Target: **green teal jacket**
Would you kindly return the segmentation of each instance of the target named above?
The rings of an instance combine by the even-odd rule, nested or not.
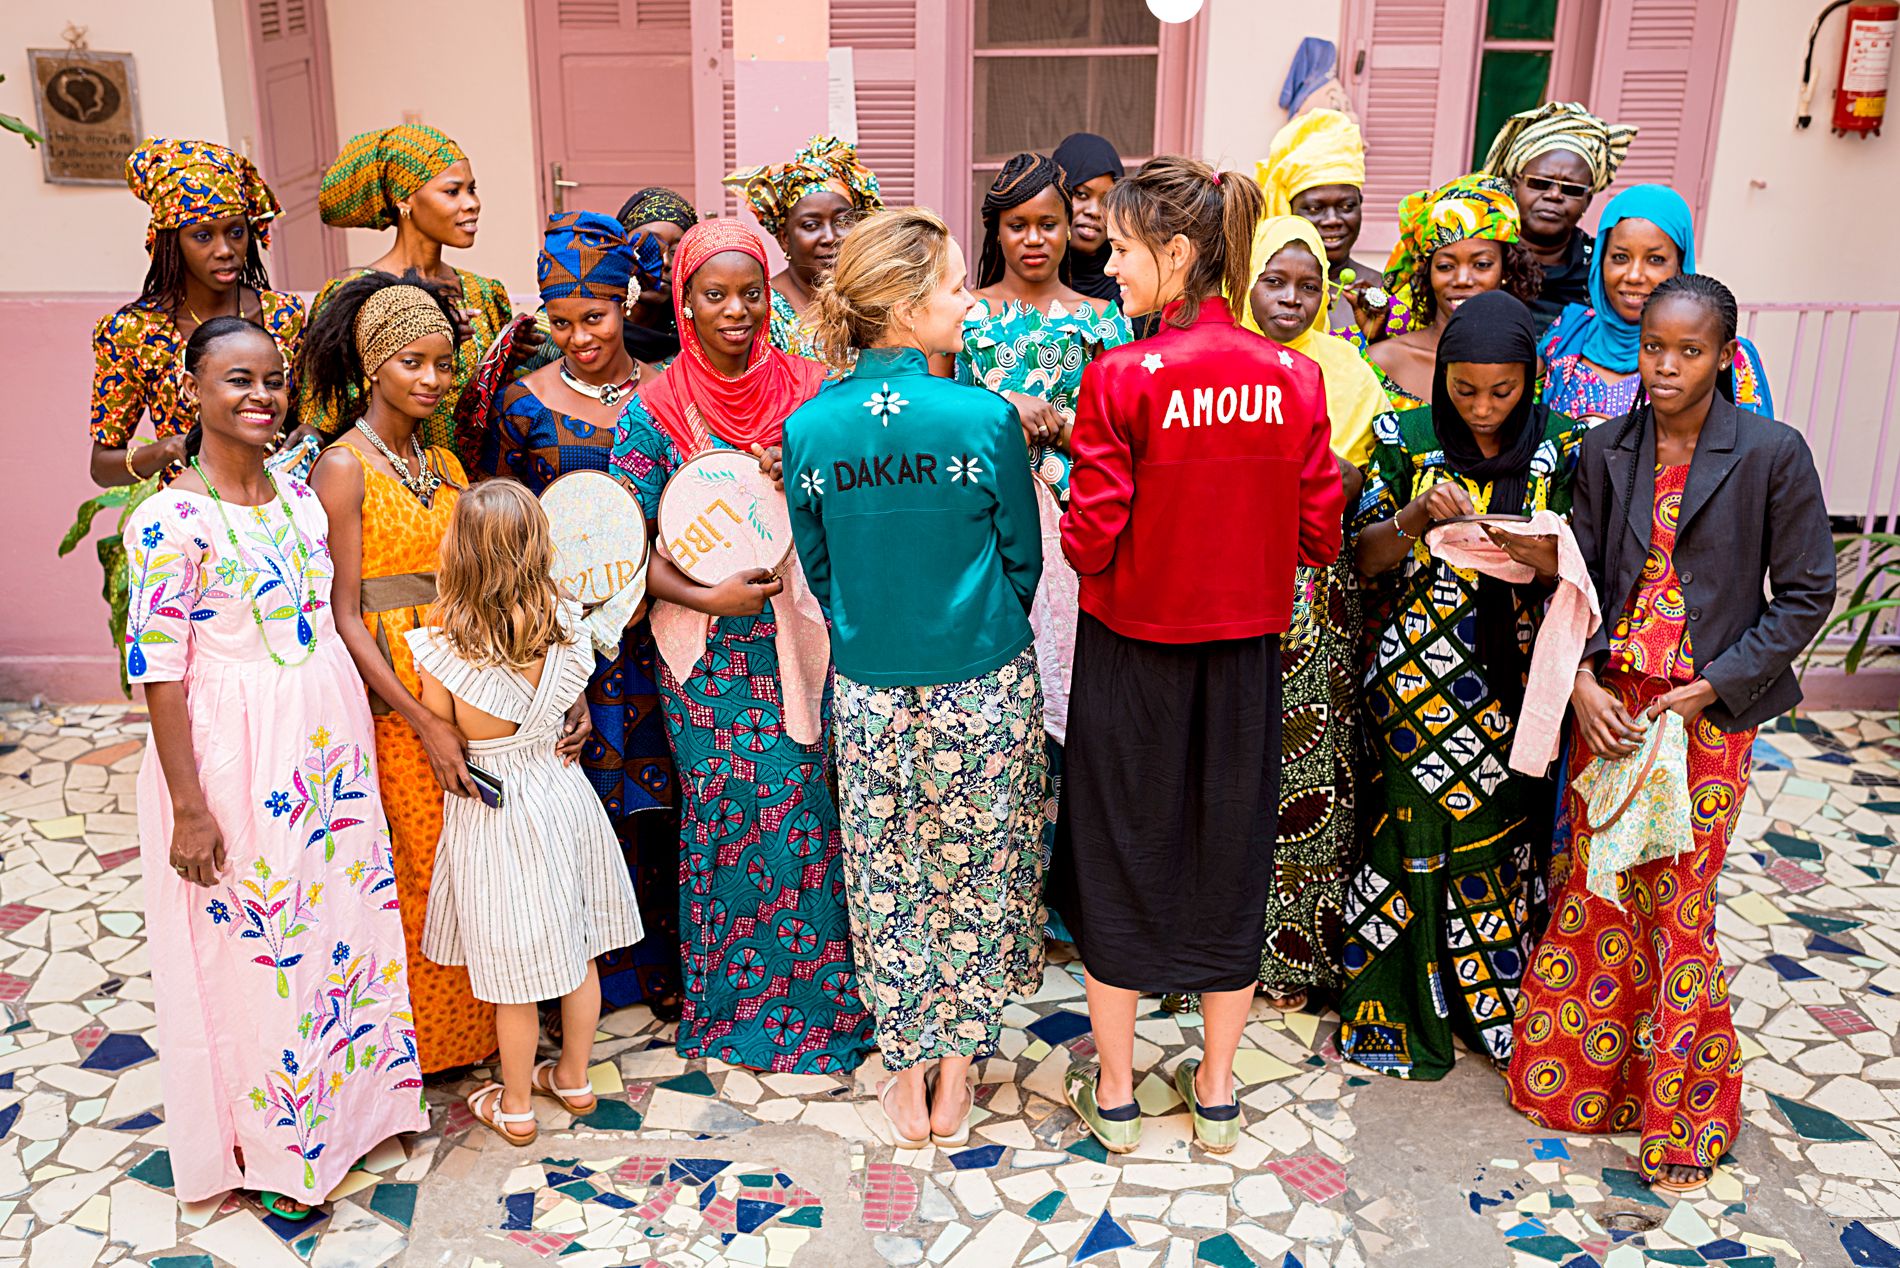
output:
[[[835,381],[789,416],[784,427],[783,471],[797,553],[811,587],[832,622],[832,650],[838,673],[870,686],[926,686],[975,679],[1009,662],[1033,641],[1027,614],[1042,572],[1042,547],[1039,514],[1018,413],[1006,399],[987,390],[931,376],[922,352],[865,350],[851,374]]]

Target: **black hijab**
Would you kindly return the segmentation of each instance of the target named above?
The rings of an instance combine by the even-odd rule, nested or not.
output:
[[[640,224],[662,221],[679,226],[683,230],[692,228],[698,221],[697,213],[684,197],[664,187],[652,186],[640,190],[626,200],[616,217],[630,234]],[[622,334],[624,347],[636,360],[654,364],[666,362],[680,353],[680,343],[672,304],[668,301],[657,306],[661,310],[650,315],[648,325],[640,325],[630,320],[623,322]]]
[[[1489,512],[1499,514],[1526,513],[1532,459],[1547,430],[1548,408],[1533,398],[1536,363],[1535,321],[1526,304],[1504,291],[1490,291],[1467,300],[1451,315],[1439,343],[1432,389],[1431,421],[1449,468],[1468,479],[1492,485]],[[1506,713],[1515,720],[1521,710],[1528,655],[1518,642],[1516,588],[1506,581],[1480,576],[1476,606],[1476,650],[1487,681]],[[1491,365],[1516,364],[1524,366],[1525,390],[1500,433],[1498,454],[1486,458],[1451,397],[1447,385],[1447,367],[1454,362]]]
[[[1064,138],[1051,157],[1064,174],[1070,191],[1092,179],[1108,174],[1119,181],[1125,174],[1124,164],[1114,146],[1103,137],[1090,133],[1076,133]],[[1068,254],[1072,274],[1068,284],[1079,293],[1100,301],[1117,301],[1121,297],[1117,283],[1103,271],[1110,254],[1105,245],[1091,255],[1072,249]]]

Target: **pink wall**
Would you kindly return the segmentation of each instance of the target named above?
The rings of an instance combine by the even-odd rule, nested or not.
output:
[[[98,560],[88,543],[62,559],[54,552],[79,503],[96,492],[87,472],[91,444],[86,428],[92,372],[90,332],[98,317],[128,296],[96,293],[34,294],[0,294],[0,345],[14,371],[8,378],[0,426],[7,434],[6,520],[12,527],[3,570],[5,602],[0,611],[0,699],[93,702],[119,698],[116,664],[108,639]]]

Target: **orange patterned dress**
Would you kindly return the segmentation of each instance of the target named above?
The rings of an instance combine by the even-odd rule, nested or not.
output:
[[[443,793],[433,774],[422,741],[407,721],[371,696],[382,801],[390,829],[422,1071],[430,1073],[483,1060],[496,1050],[494,1006],[475,1000],[466,968],[437,965],[423,957],[421,944],[437,844],[443,824]],[[363,610],[365,622],[405,687],[419,695],[420,681],[405,633],[427,623],[427,600],[403,592],[425,583],[431,598],[438,551],[459,494],[469,481],[455,455],[445,447],[425,451],[444,482],[427,509],[393,476],[372,468],[360,451],[341,444],[363,466],[362,547]],[[427,575],[427,582],[406,580],[419,574]]]

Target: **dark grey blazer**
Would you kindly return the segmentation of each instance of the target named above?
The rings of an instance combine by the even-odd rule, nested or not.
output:
[[[1673,562],[1685,592],[1696,668],[1719,696],[1705,715],[1723,731],[1735,732],[1759,725],[1798,704],[1802,694],[1791,665],[1822,627],[1835,601],[1836,559],[1821,486],[1806,440],[1788,425],[1740,410],[1718,394],[1698,440],[1679,514]],[[1638,434],[1625,435],[1625,418],[1604,421],[1583,440],[1574,486],[1573,531],[1596,587],[1605,621],[1586,646],[1585,656],[1608,651],[1611,629],[1631,598],[1649,549],[1654,500],[1655,428],[1653,416]],[[1764,575],[1774,597],[1764,596]]]

